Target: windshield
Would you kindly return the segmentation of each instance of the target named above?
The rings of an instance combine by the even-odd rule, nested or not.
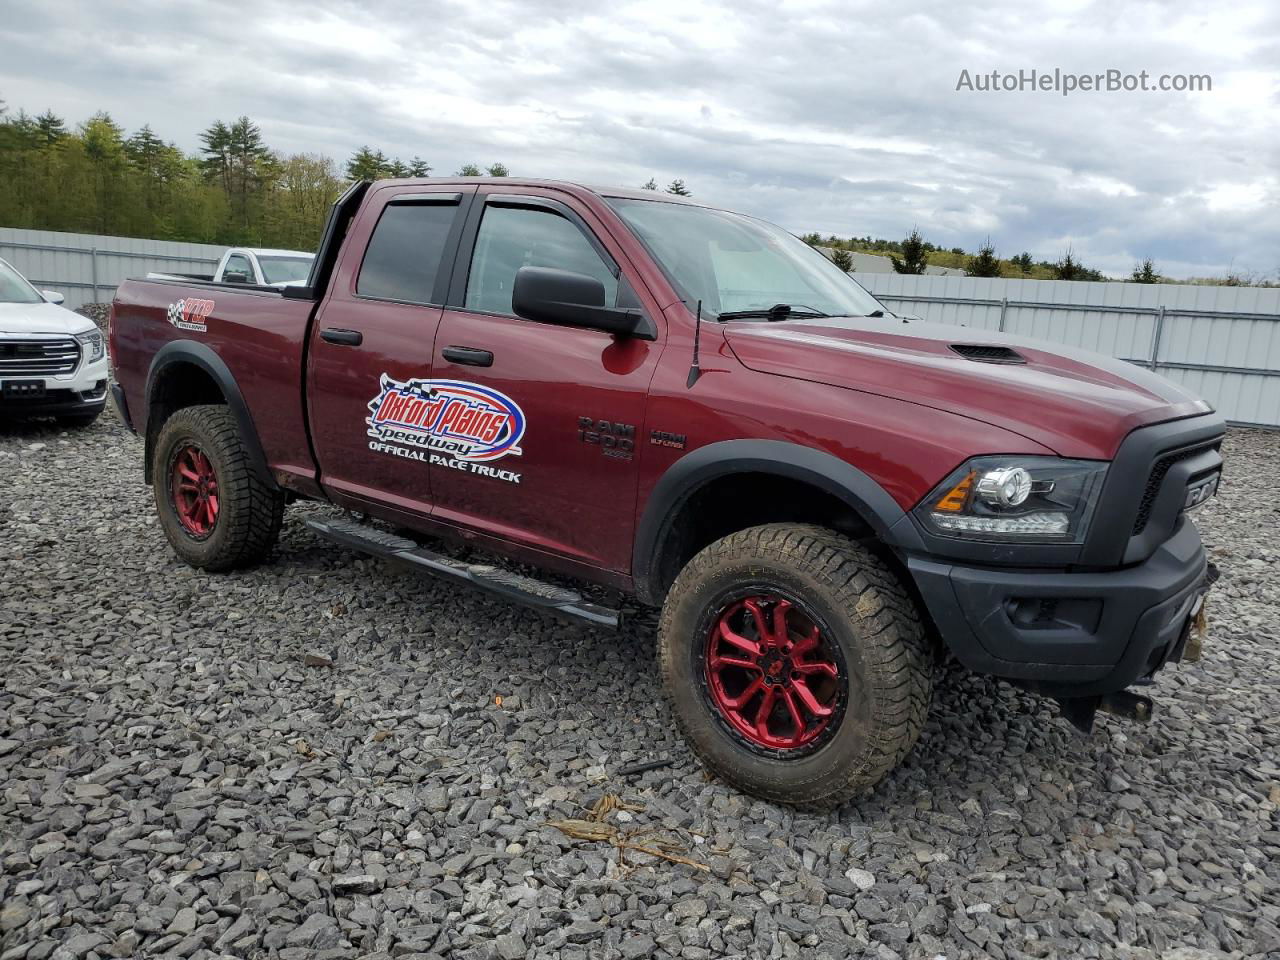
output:
[[[27,282],[17,271],[4,261],[0,259],[0,303],[12,303],[29,304],[43,302],[43,298],[38,291]]]
[[[714,319],[718,314],[757,310],[766,311],[778,304],[790,304],[795,315],[817,312],[833,316],[865,316],[885,308],[829,259],[783,229],[760,220],[715,209],[661,201],[609,198],[608,202],[644,242],[691,309],[701,299],[704,316]]]
[[[259,263],[266,283],[271,284],[299,281],[305,282],[309,276],[313,257],[289,257],[259,256]]]

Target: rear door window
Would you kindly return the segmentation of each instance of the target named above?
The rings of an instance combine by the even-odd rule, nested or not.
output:
[[[368,245],[357,280],[357,294],[363,297],[427,304],[436,302],[434,293],[450,231],[459,209],[458,203],[415,203],[389,203],[381,215]]]

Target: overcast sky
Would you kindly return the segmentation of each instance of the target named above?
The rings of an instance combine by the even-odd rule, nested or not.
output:
[[[524,2],[403,2],[399,0],[183,3],[176,0],[0,0],[0,98],[33,113],[49,108],[75,122],[104,108],[130,131],[148,121],[160,136],[194,151],[198,132],[214,119],[250,115],[278,151],[320,151],[341,160],[365,142],[404,159],[418,153],[444,174],[467,162],[504,162],[517,174],[634,185],[682,177],[700,198],[777,221],[791,230],[899,238],[915,224],[934,243],[975,249],[989,234],[1000,255],[1057,259],[1069,244],[1086,264],[1119,276],[1148,255],[1169,275],[1221,275],[1230,269],[1275,277],[1280,263],[1280,9],[1276,3],[1012,3],[813,3],[559,0]],[[962,69],[972,74],[1056,69],[1077,73],[1210,74],[1212,92],[957,92]]]

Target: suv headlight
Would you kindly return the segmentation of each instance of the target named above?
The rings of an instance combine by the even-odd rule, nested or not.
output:
[[[85,363],[91,363],[102,359],[105,351],[104,339],[100,331],[94,330],[86,333],[76,335],[76,340],[80,343],[83,358]]]
[[[1108,468],[1106,462],[1027,456],[985,456],[972,459],[951,474],[915,508],[915,514],[934,534],[972,540],[1071,543],[1083,543]]]

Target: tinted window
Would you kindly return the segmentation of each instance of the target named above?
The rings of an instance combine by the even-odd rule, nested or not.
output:
[[[362,296],[425,303],[433,302],[433,291],[450,229],[459,207],[455,204],[420,204],[391,204],[386,207],[376,226],[365,255],[357,281],[357,292]]]
[[[309,276],[312,264],[312,258],[290,257],[265,257],[259,257],[259,265],[266,283],[271,284],[299,281],[305,282]]]
[[[0,259],[0,303],[16,303],[31,304],[41,302],[42,298],[38,292],[25,281],[17,271],[4,261]]]
[[[224,271],[224,275],[231,273],[244,274],[250,283],[256,282],[252,267],[247,258],[241,255],[234,255],[228,258]]]
[[[523,266],[551,267],[594,276],[605,285],[605,304],[615,304],[617,292],[617,280],[583,233],[569,220],[545,210],[491,206],[486,209],[478,232],[464,305],[469,309],[504,314],[512,314],[512,290],[516,271]]]

